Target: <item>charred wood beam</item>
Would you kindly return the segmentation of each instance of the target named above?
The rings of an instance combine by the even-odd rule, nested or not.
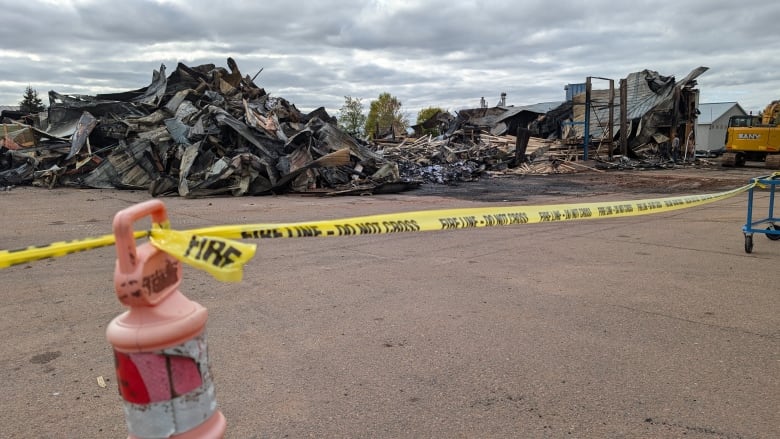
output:
[[[207,108],[209,112],[216,120],[221,125],[228,126],[245,139],[260,150],[266,156],[274,160],[278,159],[279,155],[277,151],[270,149],[259,140],[247,125],[233,117],[227,111],[209,104]]]
[[[526,152],[529,141],[531,135],[531,131],[521,127],[517,127],[517,135],[515,149],[515,156],[514,160],[516,164],[526,163]]]

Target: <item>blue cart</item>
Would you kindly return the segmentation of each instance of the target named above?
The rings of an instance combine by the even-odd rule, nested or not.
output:
[[[742,228],[745,239],[745,253],[751,253],[753,249],[753,233],[761,233],[766,235],[768,239],[775,241],[780,239],[780,225],[775,222],[780,222],[780,218],[774,216],[774,211],[775,189],[780,183],[780,174],[773,174],[772,176],[758,177],[751,180],[758,183],[758,184],[749,190],[747,212],[747,219],[746,223]],[[759,185],[768,188],[770,192],[769,198],[768,215],[766,218],[754,221],[753,218],[753,209],[754,191]],[[762,228],[767,224],[766,228]]]

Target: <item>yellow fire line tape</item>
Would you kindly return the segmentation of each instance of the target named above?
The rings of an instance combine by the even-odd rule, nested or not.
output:
[[[210,236],[234,239],[324,237],[347,236],[462,229],[562,221],[609,218],[643,215],[681,209],[713,202],[731,197],[754,187],[757,183],[753,182],[740,188],[718,193],[628,201],[601,202],[532,206],[493,207],[422,211],[366,216],[342,219],[282,224],[257,224],[218,226],[189,230],[194,235]],[[153,237],[158,231],[152,231]]]
[[[434,210],[365,216],[341,219],[308,222],[235,225],[219,226],[180,231],[157,227],[145,232],[135,232],[135,239],[149,236],[152,244],[186,263],[208,271],[218,279],[228,281],[240,280],[242,266],[254,256],[255,245],[231,241],[237,239],[323,237],[387,234],[395,233],[464,229],[550,222],[635,216],[675,210],[706,204],[731,197],[760,185],[759,180],[780,177],[780,171],[767,177],[754,178],[748,185],[719,193],[624,201],[528,206],[495,207]],[[0,250],[0,269],[32,261],[63,256],[77,252],[113,245],[115,241],[113,234],[94,238],[87,238],[10,250]]]
[[[171,255],[181,261],[198,269],[206,271],[218,280],[226,282],[239,282],[242,277],[244,265],[254,256],[256,249],[256,244],[249,244],[220,237],[198,235],[190,231],[179,231],[168,229],[153,228],[150,235],[150,242],[157,248]]]
[[[83,251],[114,245],[115,239],[113,234],[96,237],[78,239],[67,241],[61,241],[39,246],[32,246],[10,250],[0,250],[0,269],[12,266],[43,259],[59,257]],[[150,232],[142,231],[138,231],[133,233],[136,239],[147,236]]]

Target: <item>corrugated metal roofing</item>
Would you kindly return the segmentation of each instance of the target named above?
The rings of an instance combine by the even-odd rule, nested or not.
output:
[[[529,105],[521,106],[499,107],[495,107],[506,111],[496,116],[496,121],[498,122],[506,120],[523,112],[527,112],[540,114],[545,114],[563,104],[563,101],[556,101],[552,102],[546,102]]]
[[[740,105],[735,102],[722,102],[720,103],[707,103],[699,104],[699,113],[697,123],[700,124],[710,124],[719,118],[724,114],[736,106],[739,107],[742,112],[746,114]]]
[[[564,101],[556,101],[554,102],[546,102],[523,106],[510,106],[460,110],[459,114],[468,118],[469,122],[474,125],[481,126],[494,126],[506,120],[525,112],[530,113],[545,114],[561,105]]]
[[[551,102],[545,102],[529,105],[517,107],[516,108],[541,114],[545,114],[554,109],[558,107],[564,103],[564,101],[553,101]]]

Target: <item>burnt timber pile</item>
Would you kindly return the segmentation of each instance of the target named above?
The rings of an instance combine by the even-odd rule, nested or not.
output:
[[[180,63],[170,76],[165,76],[165,66],[154,72],[152,83],[147,87],[130,92],[92,96],[71,96],[49,92],[50,106],[37,127],[17,124],[11,133],[6,123],[3,147],[8,151],[0,169],[0,185],[31,184],[47,187],[66,186],[149,190],[153,196],[172,194],[191,197],[225,194],[254,195],[316,190],[324,188],[339,190],[357,183],[372,188],[401,181],[395,166],[376,153],[365,143],[342,132],[322,107],[305,115],[283,98],[270,96],[249,77],[242,74],[233,60],[228,58],[228,69],[205,65],[192,68]]]
[[[49,93],[50,107],[31,120],[3,120],[0,147],[0,187],[28,184],[46,187],[60,186],[146,190],[153,196],[174,195],[193,197],[231,194],[235,196],[290,193],[337,194],[385,193],[411,189],[422,183],[449,184],[497,175],[538,174],[672,166],[661,153],[673,130],[687,139],[695,122],[696,78],[708,68],[700,67],[679,82],[648,70],[629,75],[617,90],[591,90],[589,76],[586,92],[553,106],[498,107],[461,110],[454,115],[441,112],[422,124],[427,128],[437,127],[440,136],[424,135],[367,141],[345,133],[323,107],[305,114],[285,99],[271,95],[254,83],[255,78],[242,74],[233,59],[227,59],[228,69],[210,64],[192,67],[181,64],[167,77],[164,65],[154,73],[150,86],[129,92],[91,96]],[[587,134],[590,160],[583,162]]]

